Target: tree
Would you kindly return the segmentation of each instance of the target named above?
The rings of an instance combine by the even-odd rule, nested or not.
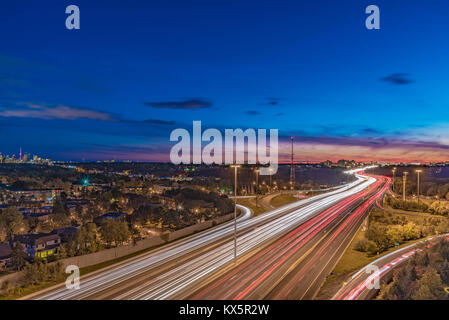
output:
[[[102,222],[100,233],[102,238],[104,242],[105,241],[108,246],[111,246],[114,242],[116,246],[117,245],[123,243],[129,239],[131,234],[128,227],[127,223],[124,221],[119,221],[112,219],[107,219]]]
[[[420,229],[419,229],[417,225],[412,222],[410,222],[408,223],[402,227],[402,232],[403,240],[407,241],[410,240],[419,239],[421,235]]]
[[[52,215],[52,219],[55,224],[62,227],[68,225],[69,223],[70,214],[68,209],[64,204],[60,198],[59,198],[54,201],[53,206]]]
[[[26,253],[24,252],[23,247],[21,243],[17,241],[14,246],[12,250],[11,257],[11,266],[13,270],[20,271],[27,263],[26,259],[27,257]]]
[[[355,250],[362,252],[366,252],[367,250],[368,240],[365,238],[361,238],[363,239],[358,240],[354,247]]]
[[[68,243],[66,248],[66,252],[67,256],[81,255],[98,251],[100,249],[100,245],[97,236],[97,229],[95,223],[88,223],[88,224],[80,228],[74,237]]]
[[[366,251],[372,255],[376,255],[379,251],[379,249],[375,242],[371,241],[368,241],[366,247]]]
[[[413,295],[412,294],[412,299],[417,300],[434,300],[441,299],[444,294],[444,285],[439,274],[433,268],[429,267],[424,274],[421,279],[417,281],[417,289]]]
[[[1,212],[0,217],[0,228],[4,229],[8,235],[8,239],[12,239],[12,235],[17,234],[25,230],[25,225],[22,213],[15,207],[9,207]]]
[[[391,246],[391,243],[389,238],[387,235],[387,228],[377,223],[370,223],[370,225],[368,231],[368,239],[374,242],[377,246],[380,252],[381,252],[387,249]]]
[[[401,243],[403,238],[402,235],[402,227],[397,225],[395,225],[390,227],[389,227],[386,234],[389,240],[390,244],[392,244]]]

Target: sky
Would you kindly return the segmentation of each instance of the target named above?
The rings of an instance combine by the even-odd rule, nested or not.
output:
[[[371,1],[353,0],[199,1],[174,0],[124,1],[26,0],[1,2],[0,10],[0,153],[18,155],[20,146],[26,152],[58,160],[103,160],[168,161],[170,148],[175,144],[169,140],[171,131],[177,128],[192,130],[192,121],[200,119],[204,128],[279,129],[281,161],[289,158],[289,137],[295,137],[295,161],[314,161],[346,159],[403,162],[449,161],[449,42],[447,37],[449,1],[445,0]],[[80,7],[80,30],[67,30],[65,7],[74,3]],[[380,7],[380,30],[367,30],[365,8],[372,3]]]

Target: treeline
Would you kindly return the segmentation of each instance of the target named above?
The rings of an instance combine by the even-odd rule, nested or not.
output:
[[[51,263],[46,262],[48,261],[36,259],[33,263],[28,263],[24,266],[23,271],[24,275],[19,286],[17,285],[13,285],[8,281],[3,282],[0,291],[1,295],[6,297],[10,295],[15,296],[19,296],[23,294],[25,288],[29,288],[31,286],[36,286],[47,283],[57,283],[63,281],[67,275],[64,271],[61,262]]]
[[[384,300],[449,300],[449,295],[445,290],[449,285],[449,244],[447,240],[442,240],[434,246],[417,253],[402,266],[395,270],[391,283],[383,284],[377,299]]]
[[[442,218],[423,218],[419,225],[412,221],[409,221],[406,216],[399,216],[379,209],[375,209],[371,213],[366,237],[358,241],[355,245],[355,250],[368,253],[371,255],[375,255],[385,251],[399,244],[399,245],[407,241],[420,239],[429,235],[440,234],[449,231],[449,220]]]
[[[393,209],[397,209],[409,211],[413,211],[424,212],[436,215],[449,216],[449,202],[445,201],[433,201],[429,204],[428,202],[413,200],[404,200],[399,198],[395,198],[388,195],[385,199],[385,204],[393,208]]]
[[[136,224],[142,226],[154,226],[162,228],[169,228],[175,230],[183,228],[194,224],[200,222],[215,218],[232,212],[234,209],[233,201],[225,196],[220,196],[214,192],[209,192],[191,188],[185,188],[181,189],[176,189],[165,191],[164,196],[174,199],[178,206],[175,210],[165,206],[155,205],[142,205],[129,216],[131,224]],[[208,204],[213,206],[209,208],[203,208]]]

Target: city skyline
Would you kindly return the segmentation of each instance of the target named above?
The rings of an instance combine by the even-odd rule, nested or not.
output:
[[[399,1],[377,1],[381,11],[381,30],[368,30],[364,27],[366,0],[355,6],[350,1],[282,2],[266,1],[257,5],[254,1],[241,1],[230,6],[203,1],[187,4],[180,1],[141,3],[136,1],[131,9],[118,1],[96,2],[80,1],[81,30],[65,30],[65,3],[27,4],[28,9],[25,13],[17,3],[4,4],[8,16],[0,19],[0,29],[9,31],[3,35],[8,45],[0,51],[0,127],[3,154],[18,154],[17,146],[56,160],[100,160],[169,161],[169,151],[174,143],[169,141],[170,132],[176,128],[191,128],[192,120],[201,120],[206,128],[255,128],[280,129],[280,162],[289,161],[289,136],[295,136],[295,161],[317,161],[345,159],[360,161],[415,162],[439,162],[448,160],[448,108],[447,81],[449,44],[444,39],[448,23],[444,14],[449,8],[447,1],[434,1],[431,6],[416,2],[405,5]]]

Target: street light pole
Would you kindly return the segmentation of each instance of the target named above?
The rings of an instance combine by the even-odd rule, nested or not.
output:
[[[270,168],[269,170],[270,172],[270,194],[272,191],[272,175],[273,169]]]
[[[403,201],[407,200],[406,199],[406,195],[405,193],[406,187],[406,179],[408,172],[403,172]]]
[[[236,206],[237,198],[237,171],[238,167],[241,167],[238,165],[232,165],[231,168],[232,166],[235,170],[234,193],[234,263],[237,264],[237,236],[236,238],[237,230],[237,210]]]
[[[420,169],[415,171],[417,174],[417,194],[418,204],[420,200],[420,173],[423,171]]]
[[[392,188],[394,193],[395,191],[395,176],[397,168],[395,166],[392,170],[393,174],[393,181]]]
[[[259,174],[260,170],[258,169],[253,170],[255,171],[256,175],[256,209],[258,206],[258,198],[259,182]]]

